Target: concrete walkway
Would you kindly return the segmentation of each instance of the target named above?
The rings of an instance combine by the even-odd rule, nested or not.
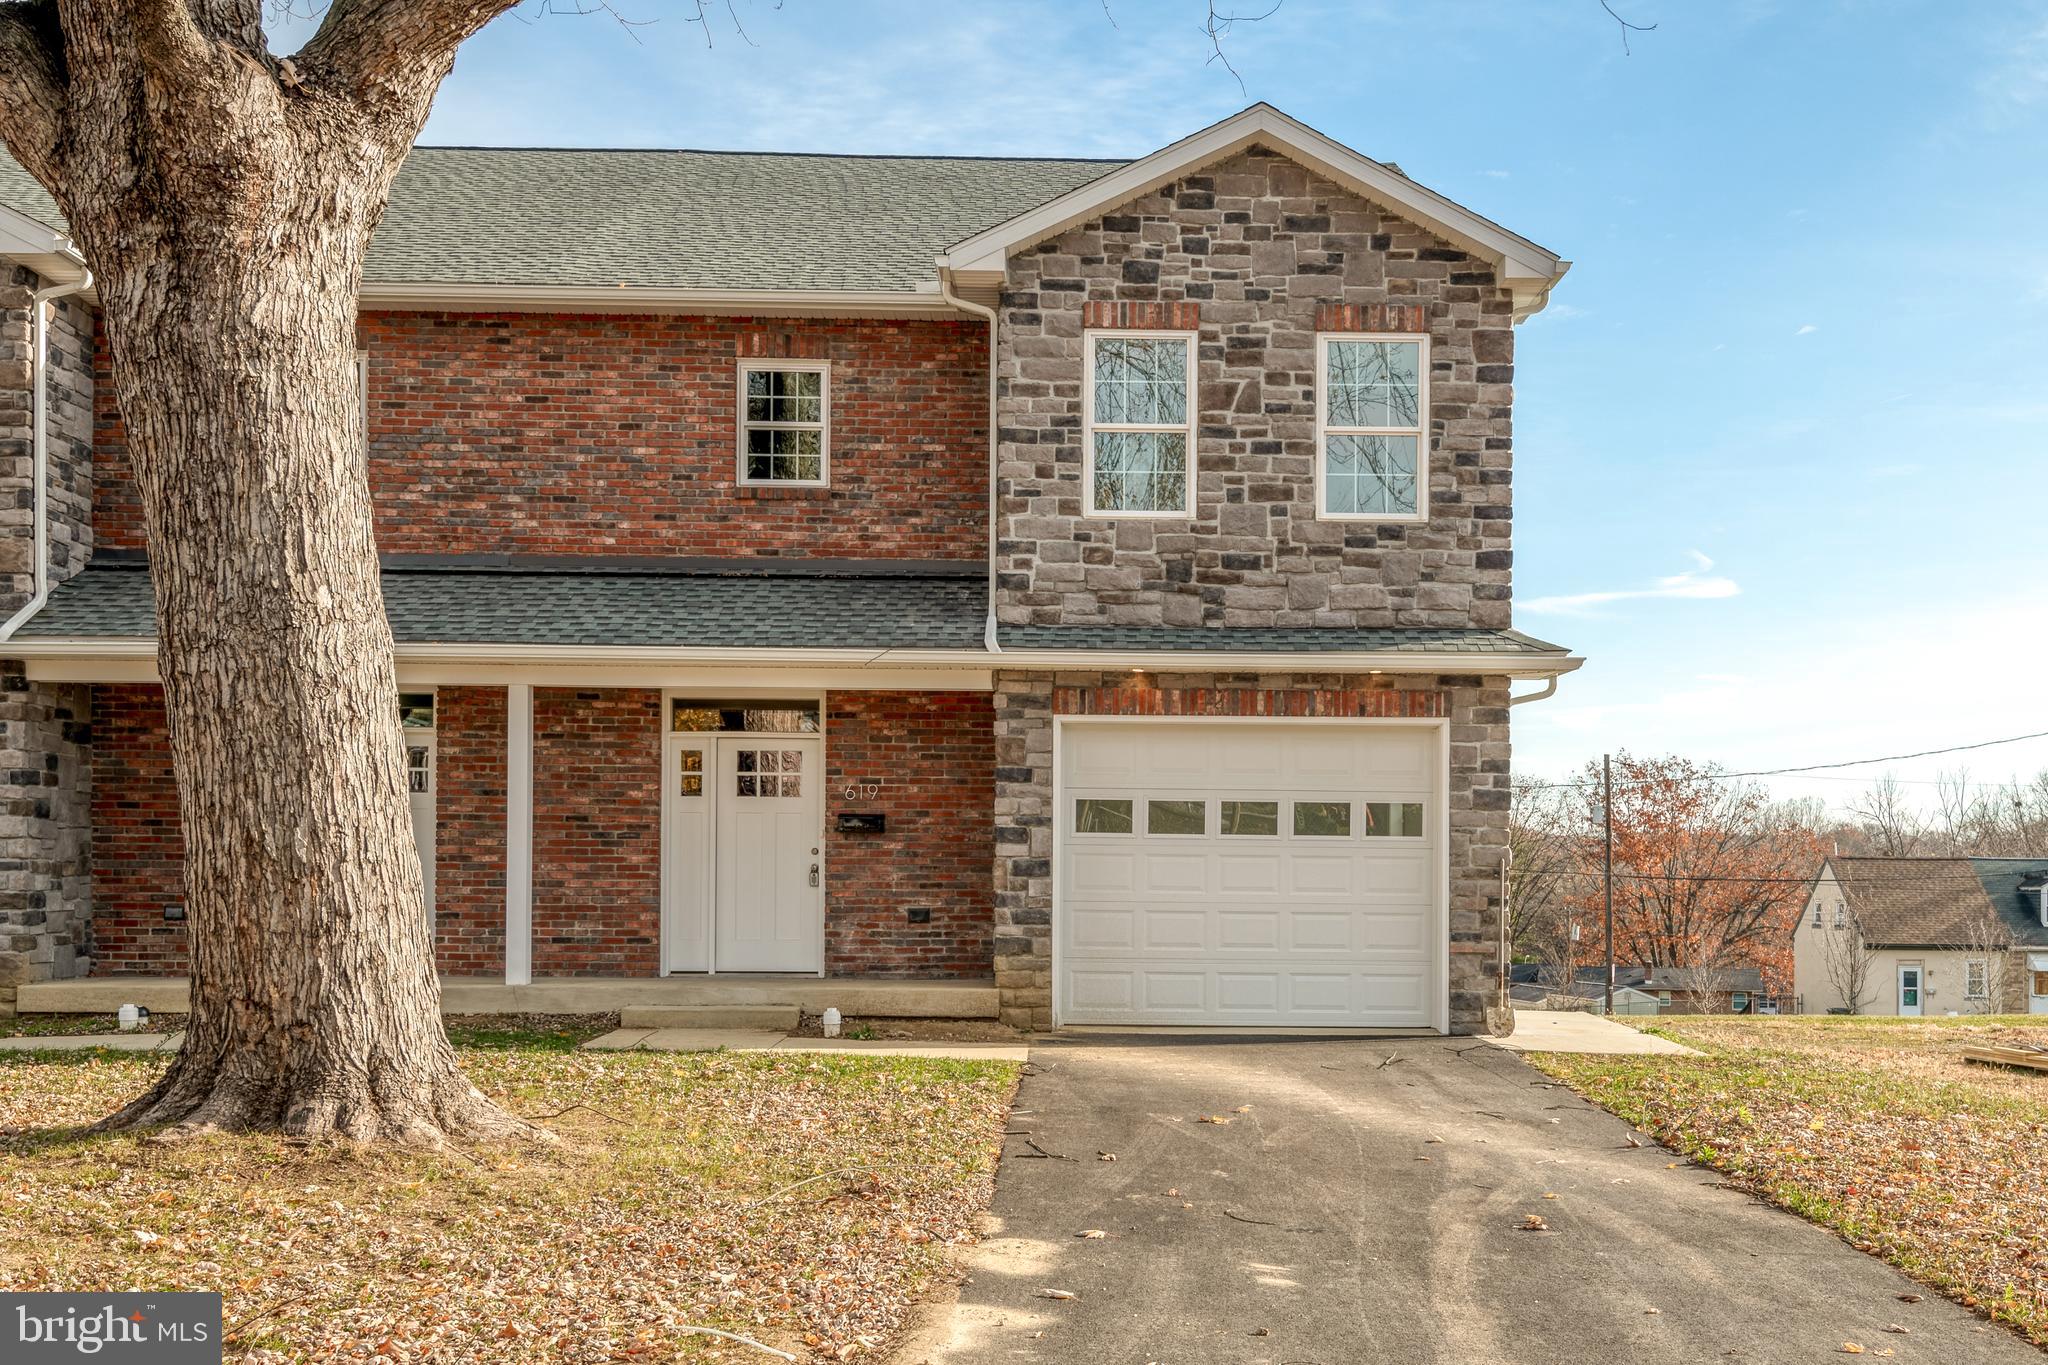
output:
[[[631,1050],[696,1052],[720,1050],[751,1052],[806,1052],[897,1057],[917,1057],[1024,1062],[1029,1056],[1026,1044],[990,1044],[948,1043],[943,1041],[834,1039],[799,1036],[772,1031],[720,1029],[621,1029],[593,1038],[582,1045],[585,1049],[610,1051]]]
[[[1701,1055],[1695,1049],[1592,1013],[1516,1008],[1516,1031],[1508,1037],[1488,1040],[1510,1051],[1627,1055]]]
[[[992,1212],[998,1226],[972,1254],[958,1303],[935,1313],[891,1365],[1381,1365],[1811,1365],[1896,1351],[1888,1365],[2042,1365],[2037,1350],[1803,1219],[1759,1203],[1650,1141],[1634,1147],[1626,1124],[1551,1083],[1512,1053],[1466,1038],[1345,1040],[1093,1039],[1037,1044],[1008,1127]]]
[[[81,1035],[65,1035],[0,1037],[0,1052],[34,1052],[39,1051],[62,1052],[101,1049],[126,1052],[173,1051],[182,1045],[182,1033],[167,1034],[134,1032]]]

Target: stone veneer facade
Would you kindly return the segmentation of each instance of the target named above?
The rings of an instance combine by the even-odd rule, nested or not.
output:
[[[1490,266],[1276,154],[1255,147],[1074,228],[1011,261],[1002,303],[999,361],[1000,403],[999,613],[1004,623],[1037,625],[1506,627],[1510,622],[1512,302]],[[1192,519],[1083,516],[1083,348],[1086,329],[1113,326],[1198,331],[1197,509]],[[1315,499],[1317,331],[1426,331],[1430,339],[1429,520],[1419,523],[1317,520]]]
[[[1129,672],[1002,672],[995,676],[996,773],[995,968],[1004,1021],[1021,1028],[1048,1028],[1052,1024],[1053,721],[1059,714],[1238,715],[1441,718],[1449,721],[1449,1011],[1453,1032],[1483,1032],[1500,997],[1501,869],[1507,848],[1510,765],[1507,678],[1468,676],[1362,678],[1355,674],[1157,674],[1136,681]]]
[[[25,982],[73,976],[85,969],[90,945],[90,694],[86,687],[29,683],[19,662],[0,661],[0,1015],[12,1013],[15,989]],[[28,601],[34,589],[33,476],[33,292],[43,284],[34,272],[0,261],[0,621],[10,617]],[[53,583],[81,569],[91,549],[92,318],[75,299],[51,304],[47,406],[50,570]]]

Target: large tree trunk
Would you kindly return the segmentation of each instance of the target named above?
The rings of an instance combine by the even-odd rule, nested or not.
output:
[[[182,812],[193,997],[184,1048],[156,1088],[107,1121],[109,1127],[173,1125],[175,1131],[276,1129],[295,1134],[420,1143],[536,1134],[463,1078],[442,1027],[422,885],[407,814],[391,637],[382,606],[354,369],[356,298],[364,253],[395,172],[461,39],[508,0],[335,0],[319,38],[292,65],[264,53],[256,0],[128,0],[39,11],[62,19],[61,48],[41,70],[7,68],[10,48],[51,38],[0,10],[0,94],[26,80],[37,98],[0,111],[9,144],[55,193],[97,278],[112,367],[144,510],[158,613],[159,658]]]

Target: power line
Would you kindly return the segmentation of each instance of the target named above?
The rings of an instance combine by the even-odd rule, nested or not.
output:
[[[1684,781],[1722,781],[1746,778],[1796,775],[1871,764],[1894,762],[1976,750],[2047,738],[2048,730],[2003,738],[1906,753],[1764,770],[1691,774]],[[1598,781],[1527,784],[1528,788],[1545,790],[1594,788],[1603,785]],[[1667,779],[1660,777],[1636,779],[1634,785],[1643,785]]]
[[[1663,882],[1810,885],[1815,883],[1818,874],[1808,876],[1632,873],[1617,871],[1612,874],[1614,880],[1659,881]],[[1901,876],[1857,877],[1836,883],[1853,888],[1876,886],[1903,886],[1922,887],[1947,885],[1958,888],[1983,886],[1981,879],[1973,873],[1931,871],[1924,877]],[[1578,878],[1591,882],[1601,880],[1602,872],[1560,869],[1531,871],[1521,875],[1530,878]],[[2048,856],[2040,860],[2044,870],[2048,870]],[[2010,859],[2024,862],[2028,859]]]

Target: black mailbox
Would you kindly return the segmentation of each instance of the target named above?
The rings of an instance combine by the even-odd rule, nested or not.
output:
[[[886,831],[886,815],[880,812],[840,812],[836,818],[836,829],[842,833],[879,833]]]

